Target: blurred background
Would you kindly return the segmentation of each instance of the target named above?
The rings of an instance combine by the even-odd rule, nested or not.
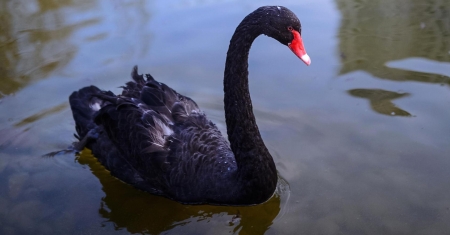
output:
[[[0,2],[0,159],[0,234],[345,234],[443,234],[450,230],[450,80],[450,0],[415,0],[403,1],[381,0],[315,0],[293,1],[177,0],[173,1],[149,0],[92,0],[86,1],[64,0],[5,0]],[[225,134],[222,79],[228,43],[235,28],[246,15],[260,6],[276,4],[286,6],[297,14],[302,24],[302,38],[313,63],[308,68],[284,46],[262,35],[253,44],[249,60],[251,94],[258,125],[267,146],[273,156],[282,179],[276,195],[263,205],[248,207],[187,206],[139,191],[113,178],[86,149],[80,155],[62,154],[52,158],[41,158],[43,154],[65,148],[73,142],[75,129],[68,101],[70,93],[90,84],[118,93],[121,85],[129,79],[132,66],[138,65],[141,73],[151,73],[155,78],[195,100]]]

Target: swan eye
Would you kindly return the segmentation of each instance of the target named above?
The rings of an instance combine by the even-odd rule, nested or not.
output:
[[[290,31],[293,31],[294,30],[292,26],[288,26],[288,28],[286,28]]]

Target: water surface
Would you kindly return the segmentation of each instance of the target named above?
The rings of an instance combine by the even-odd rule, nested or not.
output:
[[[74,140],[75,129],[67,97],[75,90],[91,84],[116,92],[128,78],[133,65],[195,100],[214,122],[225,132],[222,86],[223,70],[229,40],[236,26],[245,15],[262,5],[274,4],[269,1],[108,1],[104,0],[82,1],[17,0],[0,2],[0,70],[1,74],[0,93],[0,234],[335,234],[443,234],[450,229],[450,113],[450,2],[442,0],[420,1],[359,0],[277,1],[295,12],[302,22],[302,35],[313,65],[307,67],[284,46],[271,39],[262,36],[255,41],[250,54],[250,88],[258,125],[267,146],[274,158],[280,175],[287,183],[280,186],[280,192],[265,204],[251,207],[187,206],[139,191],[112,177],[86,149],[79,155],[65,154],[52,158],[41,158],[42,154],[67,147]]]

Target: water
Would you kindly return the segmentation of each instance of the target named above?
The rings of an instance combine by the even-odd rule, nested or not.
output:
[[[173,234],[443,234],[450,230],[450,120],[450,18],[450,0],[411,0],[406,2],[382,0],[365,1],[355,0],[277,1],[295,12],[301,20],[304,43],[313,63],[308,68],[285,47],[266,37],[257,38],[250,54],[250,87],[257,121],[265,142],[274,157],[280,175],[287,183],[280,184],[279,193],[265,204],[249,207],[186,206],[139,191],[110,176],[86,149],[81,155],[65,154],[52,158],[40,158],[42,154],[67,147],[75,139],[72,135],[75,130],[67,99],[72,91],[91,84],[116,92],[128,78],[133,64],[193,99],[224,132],[222,81],[227,46],[234,29],[244,16],[261,5],[274,4],[269,1],[56,1],[1,1],[0,63],[0,234],[126,234],[130,233]]]

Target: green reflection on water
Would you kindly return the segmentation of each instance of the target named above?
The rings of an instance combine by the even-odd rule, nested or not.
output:
[[[69,0],[61,1],[52,1],[39,0],[35,1],[0,1],[0,18],[1,22],[0,31],[0,70],[2,83],[0,87],[0,97],[11,94],[16,92],[30,83],[42,79],[48,78],[49,74],[58,69],[68,64],[74,57],[78,49],[76,45],[70,41],[71,38],[76,31],[81,28],[98,23],[100,19],[89,19],[71,23],[66,14],[68,9],[78,12],[83,11],[95,5],[96,1],[73,1]]]
[[[444,75],[392,68],[386,66],[389,62],[412,57],[420,57],[435,61],[450,62],[450,22],[450,1],[433,0],[429,1],[413,0],[405,2],[401,1],[379,0],[368,1],[352,0],[335,0],[342,15],[341,25],[339,31],[339,47],[341,63],[339,74],[345,74],[357,71],[365,71],[378,78],[400,82],[409,81],[450,85],[450,78]],[[402,116],[412,116],[409,112],[395,106],[390,100],[405,96],[406,95],[383,89],[365,88],[348,90],[349,95],[370,99],[371,109],[379,114]]]
[[[220,227],[229,226],[229,232],[238,232],[242,234],[263,234],[269,227],[280,211],[280,196],[276,195],[266,202],[260,205],[243,207],[235,207],[200,205],[184,205],[159,196],[154,196],[136,189],[112,177],[109,173],[97,160],[88,149],[84,149],[77,160],[80,164],[89,166],[90,170],[99,180],[102,185],[102,190],[106,195],[100,200],[98,213],[107,220],[103,223],[112,223],[117,230],[123,228],[132,233],[143,233],[158,234],[176,227],[185,225],[192,222],[203,223],[210,223],[213,219],[220,222]],[[192,234],[199,233],[193,230]],[[184,234],[190,234],[186,230]]]
[[[397,81],[412,81],[432,83],[440,83],[450,84],[450,78],[445,76],[389,68],[384,65],[390,61],[411,57],[422,57],[437,61],[443,61],[450,62],[450,1],[434,0],[426,1],[418,0],[402,1],[380,0],[363,1],[357,0],[335,0],[342,15],[341,25],[339,31],[339,47],[342,65],[339,74],[345,74],[353,71],[362,70],[382,79]]]

